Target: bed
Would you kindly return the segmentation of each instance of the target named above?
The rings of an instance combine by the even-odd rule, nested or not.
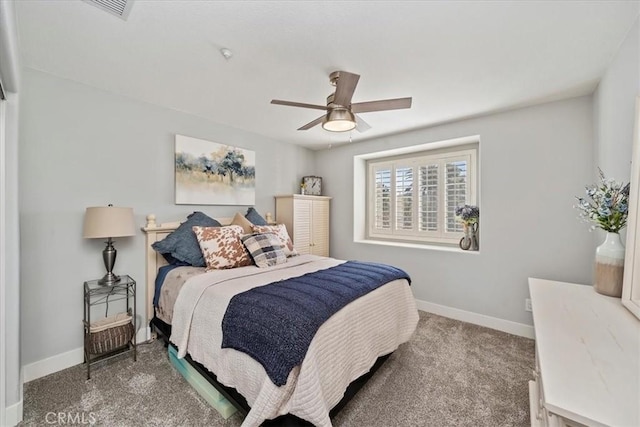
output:
[[[230,303],[251,290],[266,289],[263,285],[306,277],[327,271],[334,267],[351,266],[345,261],[311,255],[290,256],[285,263],[262,268],[251,265],[228,269],[206,271],[195,267],[177,267],[167,274],[173,282],[156,295],[155,279],[159,268],[167,264],[166,259],[152,248],[153,244],[162,240],[180,226],[180,222],[157,224],[153,215],[149,215],[144,230],[146,237],[146,311],[150,325],[177,348],[179,356],[183,357],[245,414],[244,427],[259,426],[264,422],[287,414],[321,427],[331,426],[331,417],[392,352],[401,344],[409,340],[417,324],[418,314],[407,278],[398,278],[385,283],[352,301],[330,316],[315,332],[301,363],[292,368],[279,385],[268,367],[247,354],[232,347],[222,348],[224,326],[229,325]],[[170,301],[169,307],[154,309],[154,296],[159,304],[161,299]],[[218,219],[223,226],[233,223],[231,218]]]

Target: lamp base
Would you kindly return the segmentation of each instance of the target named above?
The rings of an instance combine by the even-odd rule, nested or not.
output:
[[[121,278],[111,272],[108,272],[105,276],[98,281],[98,284],[102,286],[112,286],[120,282]]]
[[[104,286],[112,286],[120,281],[120,277],[116,275],[112,272],[115,262],[117,254],[116,250],[113,246],[113,241],[111,237],[109,237],[106,243],[107,245],[103,251],[103,259],[105,267],[107,272],[103,278],[98,281],[98,284]]]

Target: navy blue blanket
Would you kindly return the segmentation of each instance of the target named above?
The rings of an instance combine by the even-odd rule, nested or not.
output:
[[[262,364],[274,384],[278,386],[284,385],[291,370],[302,362],[312,340],[320,326],[334,314],[349,303],[386,283],[398,279],[410,279],[407,273],[398,268],[382,264],[349,261],[340,265],[315,272],[261,286],[236,295],[232,298],[226,311],[222,323],[223,339],[221,348],[232,348],[246,353]]]

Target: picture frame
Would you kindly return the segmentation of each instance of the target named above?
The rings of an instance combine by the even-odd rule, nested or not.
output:
[[[242,205],[253,206],[255,202],[255,152],[250,150],[177,134],[175,134],[175,204],[200,205]]]

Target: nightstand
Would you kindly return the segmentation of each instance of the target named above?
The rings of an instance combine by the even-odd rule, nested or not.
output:
[[[131,352],[135,361],[137,360],[136,347],[136,281],[128,275],[120,275],[120,281],[113,285],[101,285],[98,280],[84,281],[84,354],[87,367],[87,379],[90,379],[91,365],[96,362],[127,352]],[[119,308],[124,306],[125,310],[109,316],[110,303]],[[92,310],[96,312],[98,308],[104,308],[104,317],[98,316],[92,316]],[[99,319],[92,322],[92,317]]]

